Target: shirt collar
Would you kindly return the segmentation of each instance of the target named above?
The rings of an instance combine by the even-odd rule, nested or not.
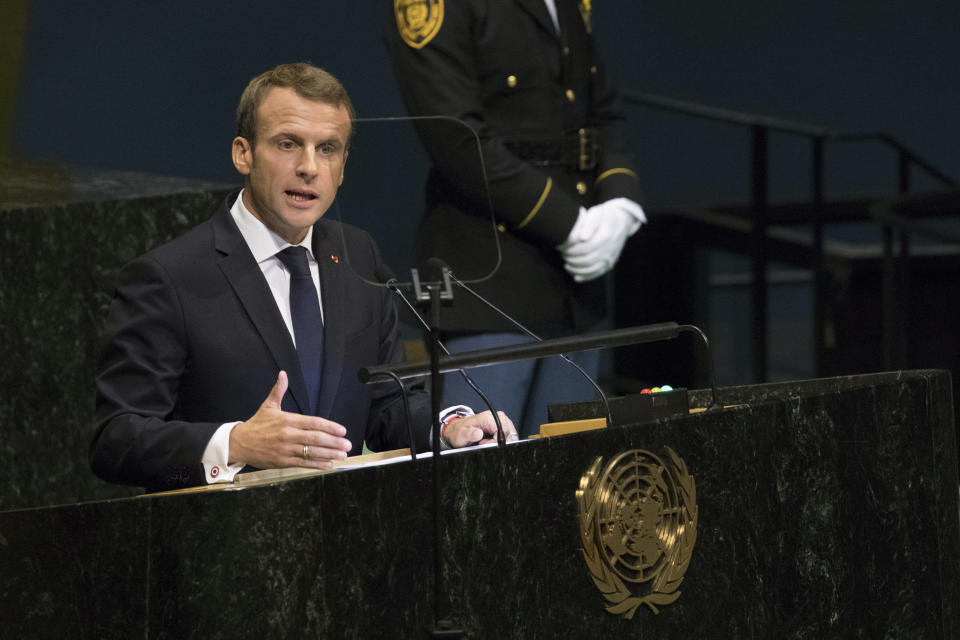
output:
[[[243,190],[241,190],[231,208],[230,213],[258,264],[273,257],[280,251],[291,245],[267,227],[247,209],[243,202]],[[315,259],[312,252],[312,241],[313,227],[311,226],[304,238],[298,246],[303,246],[311,257]]]
[[[555,1],[553,0],[545,0],[545,4],[552,19],[557,34],[560,34],[560,29]]]

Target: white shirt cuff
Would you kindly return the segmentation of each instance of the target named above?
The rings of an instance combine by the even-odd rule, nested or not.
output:
[[[439,415],[440,428],[442,433],[443,427],[447,422],[456,417],[466,417],[473,416],[474,412],[471,408],[464,405],[455,405],[442,410]],[[448,444],[446,440],[441,437],[440,442],[440,447],[441,451],[455,448]]]
[[[206,481],[208,484],[232,482],[235,476],[245,465],[243,464],[229,465],[229,438],[232,430],[240,421],[222,424],[210,439],[204,451],[201,461],[204,468]]]

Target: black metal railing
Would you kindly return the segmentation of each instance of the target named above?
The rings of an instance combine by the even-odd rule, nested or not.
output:
[[[751,174],[752,268],[751,302],[752,368],[754,382],[766,382],[768,353],[768,297],[767,286],[769,203],[769,149],[771,131],[809,139],[811,146],[810,192],[810,220],[812,235],[812,269],[814,282],[813,309],[813,346],[815,371],[821,376],[825,341],[825,307],[827,275],[824,265],[825,157],[827,143],[878,143],[893,150],[898,158],[898,194],[907,195],[911,188],[911,170],[915,167],[946,187],[957,187],[957,182],[893,136],[878,132],[838,131],[779,118],[742,112],[654,94],[629,90],[622,93],[625,103],[743,127],[749,130],[751,139],[750,170]],[[875,217],[884,230],[883,274],[884,318],[884,361],[889,368],[904,365],[900,344],[903,322],[896,299],[909,286],[907,280],[910,239],[912,233],[937,236],[936,232],[903,218],[894,218],[888,215]],[[956,240],[943,236],[947,242]]]

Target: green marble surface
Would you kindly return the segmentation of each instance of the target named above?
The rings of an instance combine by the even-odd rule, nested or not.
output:
[[[441,469],[441,613],[476,638],[639,637],[678,638],[960,638],[960,552],[956,450],[950,374],[940,371],[911,371],[721,389],[721,402],[734,408],[447,456]],[[430,465],[421,462],[342,472],[237,491],[134,498],[131,490],[102,483],[89,472],[87,461],[96,344],[116,269],[125,261],[173,237],[207,217],[231,186],[125,173],[94,171],[0,160],[0,359],[0,463],[6,475],[0,489],[0,637],[153,638],[373,637],[419,638],[434,620]],[[655,616],[644,609],[629,621],[607,613],[582,559],[574,494],[590,461],[634,448],[656,451],[668,446],[680,453],[696,480],[700,518],[697,543],[679,600]],[[706,391],[692,390],[691,407],[709,404]]]
[[[2,159],[0,163],[0,346],[0,466],[6,479],[0,486],[0,510],[93,500],[132,494],[130,490],[104,484],[90,473],[87,458],[93,402],[93,379],[98,337],[112,293],[112,276],[124,262],[174,237],[208,217],[230,186],[131,173],[107,172]]]
[[[720,390],[739,407],[445,456],[441,468],[441,611],[473,638],[858,638],[951,639],[960,636],[960,521],[950,377],[943,371],[914,371]],[[434,618],[430,463],[404,461],[390,466],[341,472],[234,491],[157,496],[0,514],[0,628],[15,635],[171,638],[356,637],[421,639]],[[674,448],[695,478],[699,515],[697,543],[677,601],[655,615],[643,608],[630,620],[609,614],[582,558],[575,495],[581,476],[598,455],[606,459],[628,449],[660,450]],[[117,622],[106,633],[98,620]]]

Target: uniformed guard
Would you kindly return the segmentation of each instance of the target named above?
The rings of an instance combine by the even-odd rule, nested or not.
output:
[[[503,258],[495,275],[475,288],[523,324],[544,336],[562,335],[594,328],[607,315],[604,275],[614,266],[625,241],[645,221],[638,178],[623,133],[624,120],[616,91],[608,81],[598,57],[591,26],[591,0],[390,0],[383,13],[387,21],[385,36],[403,97],[410,116],[446,115],[461,120],[480,136],[480,154],[470,130],[449,122],[419,121],[416,127],[433,164],[427,181],[426,206],[415,249],[415,265],[437,255],[462,279],[487,274],[498,264],[494,236],[498,234]],[[592,396],[592,388],[571,368],[554,358],[478,369],[471,373],[495,404],[522,420],[521,434],[528,435],[545,419],[545,404]],[[443,325],[450,334],[446,345],[454,352],[525,341],[502,318],[467,296],[459,296],[451,310],[444,310]],[[598,369],[597,353],[578,354],[595,373]],[[448,376],[445,396],[459,381]],[[492,232],[491,207],[498,233]]]

